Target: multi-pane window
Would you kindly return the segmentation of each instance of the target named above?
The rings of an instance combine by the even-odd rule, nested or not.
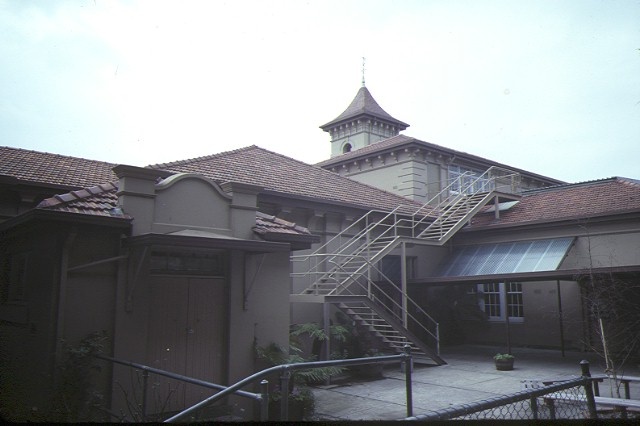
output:
[[[456,194],[464,193],[468,194],[472,194],[481,190],[489,190],[486,187],[488,183],[487,179],[478,179],[484,173],[481,171],[457,165],[450,165],[448,169],[450,186],[450,192]]]
[[[523,318],[524,316],[523,300],[522,283],[516,282],[508,282],[506,290],[507,304],[508,314],[510,318]]]
[[[502,317],[501,300],[501,289],[499,283],[489,283],[487,284],[483,284],[484,310],[490,319],[497,319]]]
[[[522,283],[516,282],[510,282],[508,283],[491,283],[481,284],[479,290],[481,294],[479,301],[480,307],[487,315],[490,320],[505,320],[505,311],[508,315],[510,320],[521,321],[524,319],[524,309]]]

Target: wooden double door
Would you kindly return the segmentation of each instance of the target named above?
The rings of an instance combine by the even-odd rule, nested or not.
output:
[[[156,368],[214,383],[224,384],[227,360],[227,299],[226,282],[224,278],[171,276],[151,276],[149,329],[147,345],[147,354],[148,364]],[[179,411],[208,397],[218,391],[152,374],[149,380],[147,401],[148,413]]]

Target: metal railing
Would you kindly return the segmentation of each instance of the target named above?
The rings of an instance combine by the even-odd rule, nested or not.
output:
[[[269,398],[267,377],[275,373],[280,373],[280,388],[283,392],[280,409],[281,420],[287,421],[289,409],[289,382],[293,371],[318,368],[378,364],[402,363],[405,376],[406,392],[407,416],[413,416],[412,377],[412,357],[410,347],[406,346],[403,354],[395,355],[326,361],[319,361],[279,365],[263,370],[248,377],[207,398],[164,421],[168,423],[178,421],[198,410],[211,404],[253,383],[260,381],[261,390],[260,421],[268,420],[268,402]]]
[[[102,355],[96,355],[97,358],[110,362],[126,366],[142,371],[143,379],[142,401],[140,409],[144,415],[141,421],[149,421],[146,417],[146,405],[149,374],[156,374],[180,381],[218,390],[215,394],[177,413],[164,421],[168,423],[182,421],[193,415],[198,411],[230,395],[236,395],[258,401],[259,420],[264,421],[269,420],[269,382],[265,379],[274,374],[280,373],[280,389],[284,392],[280,400],[280,420],[288,420],[289,406],[289,382],[294,371],[318,368],[400,363],[405,374],[406,390],[407,416],[413,416],[412,377],[413,366],[411,348],[406,345],[403,354],[372,357],[284,364],[265,369],[241,380],[230,386],[216,384],[136,363],[117,359]],[[245,387],[259,382],[260,388],[260,394],[241,390]]]
[[[374,281],[371,276],[362,272],[352,277],[351,285],[342,285],[330,294],[363,295],[379,306],[399,324],[403,326],[407,331],[417,333],[425,343],[433,342],[427,346],[435,347],[436,354],[440,354],[439,341],[439,323],[425,311],[374,264],[363,257],[362,261],[368,266],[368,270],[376,274],[377,281],[388,284],[389,288],[393,290],[395,294],[391,294]],[[406,310],[402,303],[402,299],[406,300]],[[401,303],[396,299],[401,298]]]
[[[100,354],[96,354],[95,357],[112,363],[130,367],[141,372],[142,378],[142,385],[140,401],[137,404],[140,411],[141,421],[148,421],[148,412],[149,378],[151,374],[153,374],[177,380],[181,382],[197,385],[208,389],[223,390],[228,387],[221,385],[159,369],[145,365],[129,361],[117,359]],[[262,394],[240,390],[234,393],[236,395],[260,402],[263,398]]]

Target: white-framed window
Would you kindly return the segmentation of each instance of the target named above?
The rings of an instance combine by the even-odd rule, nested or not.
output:
[[[520,322],[524,320],[524,309],[522,283],[518,282],[509,282],[507,283],[487,283],[478,285],[479,303],[480,308],[484,311],[490,320],[495,321],[505,321],[505,315],[509,315],[509,321]]]
[[[481,190],[486,191],[490,190],[487,187],[488,183],[488,179],[478,179],[484,172],[480,170],[470,168],[458,165],[450,165],[448,168],[450,187],[450,192],[454,194],[466,193],[467,194],[472,194]]]

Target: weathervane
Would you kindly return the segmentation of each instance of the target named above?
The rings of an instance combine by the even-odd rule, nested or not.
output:
[[[365,87],[365,64],[366,58],[364,57],[362,57],[362,87]]]

